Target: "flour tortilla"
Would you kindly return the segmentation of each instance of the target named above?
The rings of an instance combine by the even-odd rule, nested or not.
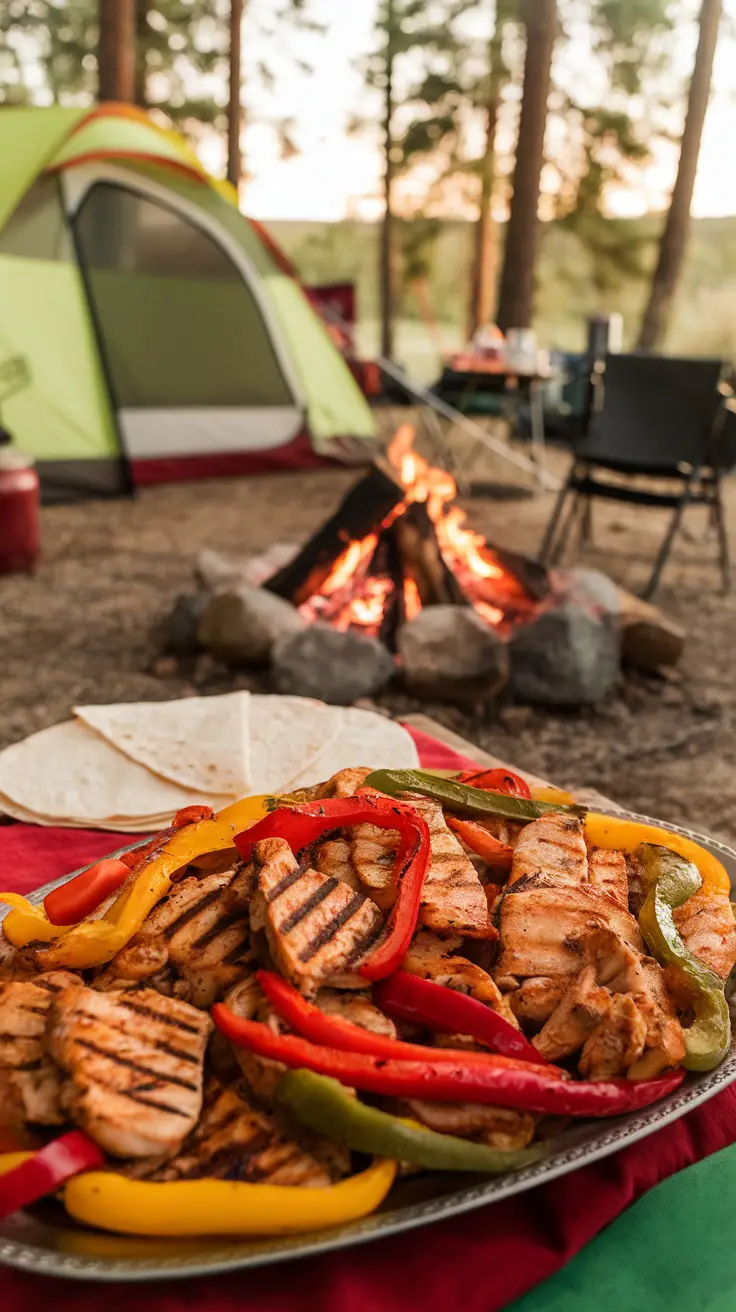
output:
[[[105,821],[127,824],[131,819],[146,827],[155,819],[172,817],[181,807],[198,804],[212,805],[216,811],[234,800],[233,796],[182,788],[154,774],[116,749],[81,720],[68,721],[37,733],[0,753],[0,792],[19,808],[49,823],[71,821],[106,828]]]
[[[251,698],[250,723],[251,766],[254,792],[268,794],[286,791],[293,780],[309,770],[324,748],[336,739],[341,726],[341,709],[315,700],[293,696],[255,695]]]
[[[416,768],[419,764],[417,749],[409,733],[401,726],[393,721],[373,712],[357,708],[338,708],[338,729],[324,745],[318,755],[301,767],[298,773],[286,782],[283,791],[311,785],[328,779],[340,770],[356,766],[369,766],[373,768]]]
[[[249,731],[250,692],[239,691],[219,696],[186,698],[162,703],[130,703],[74,707],[75,715],[132,760],[181,787],[208,794],[243,796],[252,790]]]

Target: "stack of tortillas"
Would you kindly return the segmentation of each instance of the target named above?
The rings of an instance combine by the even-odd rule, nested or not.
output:
[[[166,825],[180,808],[201,803],[219,809],[245,795],[282,793],[323,780],[346,766],[401,767],[417,765],[417,753],[410,735],[399,725],[371,711],[331,706],[309,699],[237,692],[220,696],[188,698],[164,703],[138,703],[76,707],[75,718],[44,730],[0,752],[0,811],[14,818],[41,824],[99,828],[123,832],[146,832]]]

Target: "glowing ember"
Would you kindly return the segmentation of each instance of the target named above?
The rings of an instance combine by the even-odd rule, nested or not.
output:
[[[340,613],[331,621],[334,627],[343,630],[356,626],[378,632],[385,610],[388,599],[395,586],[392,578],[376,576],[364,579],[361,593],[351,599]]]
[[[475,609],[481,617],[494,627],[500,624],[504,618],[504,610],[479,600],[475,600],[473,604]]]

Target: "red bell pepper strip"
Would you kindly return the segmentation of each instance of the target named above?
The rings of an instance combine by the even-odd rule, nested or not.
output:
[[[485,770],[470,770],[458,775],[458,782],[463,783],[482,790],[496,792],[527,799],[531,799],[532,795],[528,784],[522,777],[509,770],[502,768],[496,768]]]
[[[105,1163],[105,1155],[97,1144],[83,1132],[76,1130],[59,1137],[45,1146],[15,1168],[0,1176],[0,1220],[54,1192],[67,1180],[83,1171],[100,1168]]]
[[[116,858],[107,858],[90,867],[71,880],[51,892],[44,900],[44,911],[53,925],[74,925],[92,913],[108,897],[119,889],[131,873],[128,864]]]
[[[325,1014],[319,1007],[305,999],[294,987],[274,972],[261,970],[256,973],[260,987],[279,1015],[298,1035],[315,1043],[345,1051],[392,1059],[421,1060],[428,1059],[445,1065],[461,1061],[488,1063],[493,1053],[429,1047],[406,1042],[369,1030],[338,1017]],[[503,1019],[501,1024],[512,1031],[520,1041],[519,1047],[530,1052],[524,1059],[534,1061],[540,1066],[547,1063],[526,1040]],[[562,1079],[562,1071],[552,1066],[553,1073]],[[508,1052],[508,1056],[519,1057],[519,1053]]]
[[[522,1034],[502,1016],[477,999],[400,969],[387,979],[380,981],[373,986],[374,1001],[385,1014],[395,1019],[469,1036],[487,1045],[493,1052],[539,1065],[548,1065],[547,1061]]]
[[[257,823],[235,837],[235,844],[245,862],[250,859],[255,844],[263,839],[276,837],[285,839],[296,856],[331,831],[368,822],[382,829],[399,831],[400,841],[394,871],[398,892],[383,936],[365,961],[357,969],[368,980],[380,979],[395,970],[407,951],[417,923],[422,889],[430,858],[430,836],[426,820],[408,805],[377,795],[362,795],[358,797],[323,800],[274,810]]]
[[[595,1117],[621,1114],[646,1106],[679,1088],[686,1072],[680,1068],[655,1079],[637,1082],[622,1080],[580,1082],[552,1077],[547,1070],[492,1054],[483,1063],[460,1060],[453,1064],[425,1059],[412,1061],[352,1053],[314,1044],[296,1035],[275,1034],[268,1025],[236,1017],[222,1002],[213,1007],[212,1016],[218,1028],[234,1044],[263,1057],[274,1059],[292,1068],[303,1068],[335,1078],[346,1086],[373,1093],[408,1098],[421,1098],[433,1101],[472,1102],[526,1110],[542,1114]]]
[[[510,871],[513,857],[513,848],[497,839],[479,822],[456,819],[449,815],[445,820],[449,826],[473,852],[482,857],[485,862],[495,870],[506,872]]]

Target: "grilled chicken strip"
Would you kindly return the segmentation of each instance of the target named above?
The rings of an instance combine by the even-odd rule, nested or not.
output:
[[[489,915],[486,895],[475,867],[458,839],[447,826],[441,806],[431,800],[410,796],[405,799],[427,822],[430,834],[431,858],[423,889],[419,920],[427,928],[441,934],[457,934],[474,938],[493,938],[495,934]],[[399,840],[397,831],[383,830],[373,824],[357,825],[353,832],[352,851],[353,863],[364,885],[370,889],[373,900],[385,911],[392,906],[396,896],[394,867]]]
[[[568,985],[567,977],[533,977],[522,980],[518,986],[504,996],[518,1022],[533,1025],[539,1025],[551,1015],[565,993]]]
[[[259,1102],[268,1105],[272,1102],[276,1086],[286,1069],[283,1063],[251,1053],[232,1044],[232,1054],[250,1089]],[[236,1016],[248,1020],[253,1020],[266,1024],[277,1034],[281,1032],[283,1026],[276,1012],[263,993],[254,975],[237,985],[226,995],[224,1002]]]
[[[30,979],[39,973],[31,953],[19,951],[4,937],[2,925],[0,921],[0,986],[6,982]]]
[[[675,923],[684,942],[691,952],[724,980],[728,977],[736,961],[736,922],[728,894],[701,889],[674,912]]]
[[[532,1140],[537,1118],[529,1113],[479,1104],[465,1103],[456,1104],[412,1099],[407,1104],[410,1114],[427,1127],[438,1132],[471,1139],[498,1149],[511,1150],[526,1147]]]
[[[544,977],[557,978],[576,974],[581,965],[581,937],[592,928],[612,929],[622,941],[640,951],[644,945],[636,920],[609,897],[596,892],[588,886],[548,886],[544,874],[528,877],[509,886],[502,900],[500,912],[501,953],[493,976],[502,989],[515,989],[520,979],[527,977]]]
[[[551,813],[528,824],[520,833],[514,853],[509,884],[543,875],[546,886],[577,888],[588,883],[588,858],[582,820],[562,813]]]
[[[552,1061],[557,1061],[576,1052],[611,1010],[612,998],[610,992],[596,983],[595,966],[589,965],[584,967],[567,988],[561,1000],[532,1042],[541,1055]]]
[[[150,989],[129,992],[103,993],[80,985],[62,990],[52,1002],[47,1029],[49,1052],[62,1071],[61,1104],[70,1117],[108,1152],[117,1157],[142,1157],[176,1153],[196,1124],[201,1110],[204,1055],[212,1023],[201,1011],[177,999],[167,998]]]
[[[202,1009],[208,1009],[230,988],[253,969],[248,904],[255,882],[253,869],[238,862],[227,871],[198,878],[191,876],[176,884],[147,917],[142,927],[130,942],[96,978],[95,987],[105,990],[135,987],[145,981]]]
[[[685,1053],[684,1035],[671,997],[666,986],[662,970],[655,960],[638,952],[608,928],[590,928],[582,937],[580,944],[585,962],[594,967],[597,982],[611,991],[614,996],[628,994],[635,1005],[645,1027],[644,1050],[634,1058],[627,1072],[631,1079],[652,1078],[663,1070],[679,1064]],[[619,1018],[622,1026],[627,1022],[622,1012]],[[633,1039],[624,1051],[633,1051]]]
[[[362,1028],[390,1038],[396,1038],[396,1028],[392,1020],[373,1004],[369,993],[345,993],[332,989],[320,989],[315,1000],[317,1005],[326,1015],[342,1019]]]
[[[625,855],[622,851],[592,848],[588,854],[588,867],[589,881],[592,888],[607,895],[623,909],[628,911],[628,887],[627,868]]]
[[[585,1041],[579,1062],[579,1071],[584,1077],[594,1080],[605,1080],[618,1077],[630,1070],[645,1048],[647,1037],[647,1025],[633,998],[627,994],[616,994],[611,997],[609,1010]]]
[[[208,1082],[201,1120],[175,1159],[159,1170],[150,1178],[163,1181],[210,1178],[305,1187],[324,1187],[332,1184],[331,1176],[315,1158],[287,1135],[275,1117],[251,1106],[241,1093],[231,1088],[224,1088],[214,1080]]]
[[[344,882],[356,891],[362,891],[361,882],[352,860],[351,845],[347,839],[330,839],[320,845],[315,851],[315,865],[318,872],[329,877],[334,877]]]
[[[66,988],[79,984],[78,978],[70,972],[60,971],[35,976],[34,981],[12,981],[0,987],[0,1125],[19,1130],[26,1125],[59,1125],[66,1119],[61,1106],[59,1072],[47,1052],[45,1038],[46,1023],[51,1005],[56,995]]]
[[[271,953],[283,974],[307,996],[313,996],[323,981],[345,987],[364,987],[364,981],[355,972],[359,963],[375,944],[383,931],[383,917],[373,902],[335,877],[329,878],[313,869],[305,869],[298,864],[287,843],[280,839],[267,839],[256,844],[254,854],[258,883],[251,905],[251,925],[255,932],[264,927]]]
[[[402,965],[409,972],[475,998],[501,1014],[513,1024],[517,1024],[505,998],[490,975],[480,967],[454,951],[454,944],[445,942],[425,930],[415,935]]]

